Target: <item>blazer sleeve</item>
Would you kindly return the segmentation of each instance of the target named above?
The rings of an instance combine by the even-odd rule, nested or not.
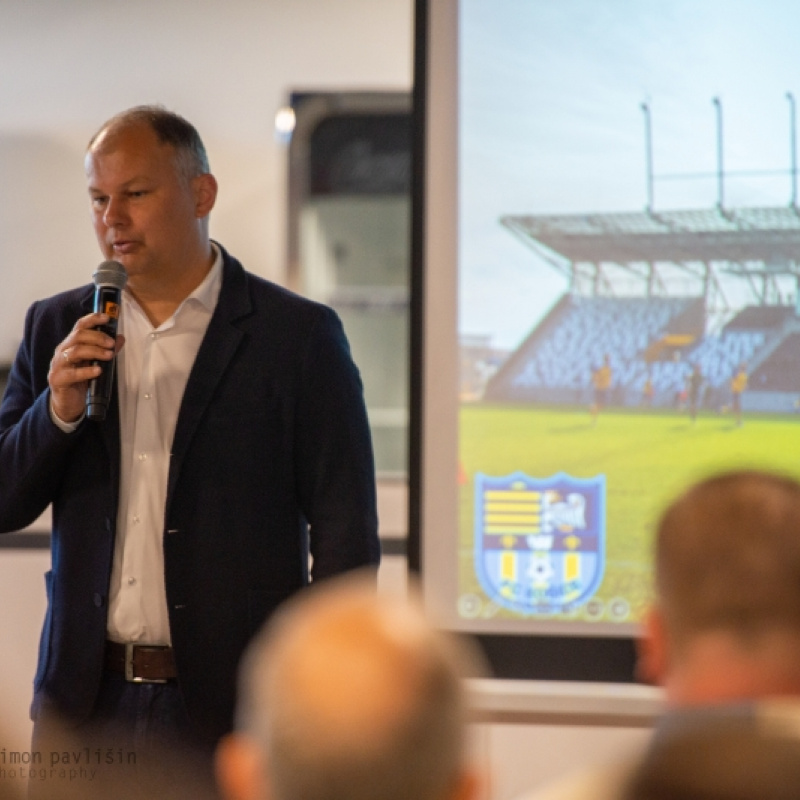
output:
[[[308,523],[312,558],[312,578],[316,580],[368,565],[377,565],[380,559],[374,461],[370,432],[359,372],[351,357],[349,346],[341,322],[333,310],[321,306],[319,317],[310,334],[301,372],[301,386],[296,419],[296,479],[301,507]]]
[[[33,304],[26,316],[24,338],[13,363],[0,410],[0,533],[19,530],[36,520],[51,502],[59,485],[69,452],[80,433],[65,434],[53,423],[49,413],[50,392],[46,382],[50,361],[41,354],[37,360],[36,350],[52,355],[56,343],[46,343],[37,331],[37,304]]]

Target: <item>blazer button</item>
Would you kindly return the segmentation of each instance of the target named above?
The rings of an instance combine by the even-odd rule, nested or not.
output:
[[[93,597],[93,601],[94,605],[98,608],[102,607],[104,603],[104,597],[99,593],[94,593]]]

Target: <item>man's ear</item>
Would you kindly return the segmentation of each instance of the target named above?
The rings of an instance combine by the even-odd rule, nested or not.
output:
[[[192,178],[192,188],[194,193],[195,203],[195,212],[198,219],[204,218],[208,216],[215,204],[218,188],[217,182],[213,175],[208,172]]]
[[[215,769],[217,784],[224,800],[261,800],[266,796],[266,784],[261,753],[256,743],[242,734],[230,733],[223,738],[218,745],[215,755]]]
[[[642,634],[637,638],[636,647],[637,651],[636,678],[643,683],[658,686],[663,686],[666,679],[670,656],[669,651],[669,645],[663,613],[657,606],[653,606],[646,613],[642,622]]]

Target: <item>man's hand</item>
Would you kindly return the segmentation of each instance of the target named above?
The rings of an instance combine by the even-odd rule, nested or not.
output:
[[[65,423],[75,422],[85,413],[88,382],[101,374],[101,366],[92,364],[96,361],[110,361],[123,345],[125,339],[119,335],[116,340],[96,328],[109,322],[108,314],[92,313],[79,319],[72,330],[56,349],[50,363],[48,381],[51,391],[51,410]]]

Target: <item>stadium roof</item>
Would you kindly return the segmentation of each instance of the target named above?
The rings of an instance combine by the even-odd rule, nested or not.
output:
[[[690,210],[656,212],[652,211],[603,214],[569,215],[510,215],[500,218],[502,223],[536,250],[547,249],[573,263],[692,262],[762,262],[772,274],[800,274],[800,208],[793,206],[780,207]]]

